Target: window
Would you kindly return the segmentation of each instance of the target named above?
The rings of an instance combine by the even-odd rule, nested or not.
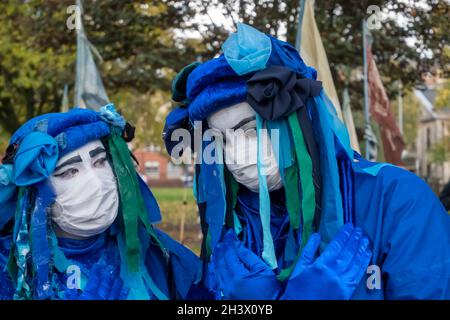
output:
[[[159,171],[159,163],[155,161],[148,161],[146,162],[145,163],[145,175],[150,179],[159,179],[160,174]]]
[[[176,165],[169,161],[167,167],[167,178],[170,179],[178,179],[182,178],[183,174],[183,171],[181,166]]]

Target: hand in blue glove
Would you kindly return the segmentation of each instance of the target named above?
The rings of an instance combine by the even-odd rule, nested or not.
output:
[[[72,297],[74,296],[66,293],[66,299],[89,300],[125,300],[128,295],[128,288],[123,288],[123,282],[119,275],[115,272],[111,266],[106,266],[101,263],[97,263],[92,268],[89,275],[89,279],[83,292],[77,297]]]
[[[212,257],[215,269],[216,280],[221,291],[224,299],[239,300],[273,300],[278,298],[281,290],[281,284],[272,270],[256,255],[250,250],[245,247],[237,238],[234,231],[230,230],[225,235],[221,243],[216,246]]]
[[[282,299],[303,300],[346,300],[350,298],[360,281],[371,259],[372,253],[368,247],[369,243],[368,238],[363,235],[363,231],[359,228],[353,228],[352,224],[347,224],[342,228],[338,234],[329,244],[321,255],[316,259],[314,259],[318,248],[320,244],[320,235],[316,233],[311,235],[293,272],[287,284],[285,292]]]

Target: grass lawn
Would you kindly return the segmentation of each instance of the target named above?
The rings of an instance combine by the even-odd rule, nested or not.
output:
[[[185,216],[184,237],[182,243],[198,254],[200,253],[201,241],[202,240],[197,209],[192,189],[190,188],[151,188],[160,208],[162,217],[162,222],[156,226],[167,233],[178,242],[180,239],[180,230],[183,212]]]

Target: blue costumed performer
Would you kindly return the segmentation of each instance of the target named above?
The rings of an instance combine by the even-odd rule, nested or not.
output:
[[[158,206],[151,192],[136,172],[126,141],[131,141],[135,131],[115,110],[114,105],[110,104],[97,111],[75,108],[65,113],[52,113],[42,115],[30,120],[17,130],[11,140],[0,169],[0,299],[112,299],[188,299],[192,283],[196,280],[200,261],[193,253],[152,226],[161,219]]]
[[[428,186],[414,174],[390,164],[369,162],[351,148],[347,131],[325,93],[314,69],[307,66],[292,46],[244,24],[238,24],[237,33],[231,34],[222,47],[224,53],[208,62],[190,64],[178,74],[173,83],[173,99],[181,105],[167,116],[164,135],[167,149],[172,156],[179,156],[181,148],[190,144],[172,139],[172,133],[181,128],[189,130],[193,136],[208,136],[195,153],[203,159],[210,154],[216,161],[197,161],[194,187],[204,236],[201,257],[203,261],[203,284],[218,299],[450,299],[450,217]]]

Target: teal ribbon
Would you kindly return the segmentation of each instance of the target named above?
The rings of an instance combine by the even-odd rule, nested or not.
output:
[[[257,163],[259,182],[259,195],[260,213],[263,235],[263,248],[262,257],[267,264],[273,269],[277,269],[277,261],[272,237],[270,227],[270,200],[266,177],[263,166],[263,148],[264,144],[262,132],[263,126],[263,119],[256,113],[257,136],[258,142],[257,150],[258,154],[257,159]]]
[[[160,290],[151,277],[142,257],[145,257],[149,244],[150,238],[142,239],[143,245],[141,245],[141,253],[139,262],[140,272],[130,272],[126,262],[127,252],[123,232],[117,236],[117,241],[122,264],[120,273],[125,287],[129,288],[128,300],[150,300],[150,296],[146,287],[147,286],[154,296],[159,300],[168,300],[168,297]]]

